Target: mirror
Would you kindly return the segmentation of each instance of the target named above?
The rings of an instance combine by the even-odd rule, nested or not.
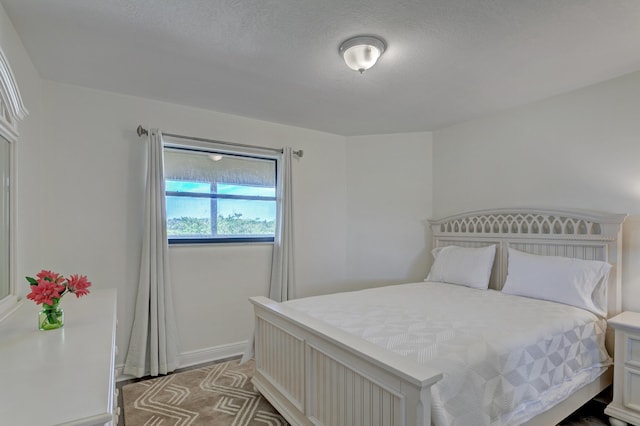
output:
[[[13,74],[2,49],[0,47],[0,321],[17,303],[15,275],[16,256],[15,249],[16,245],[15,224],[15,145],[19,139],[18,122],[24,119],[28,113],[24,105]]]
[[[11,290],[10,281],[11,266],[10,257],[10,214],[10,186],[10,142],[0,135],[0,300],[8,296]]]

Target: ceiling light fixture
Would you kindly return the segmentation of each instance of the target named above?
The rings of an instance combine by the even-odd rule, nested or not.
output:
[[[348,67],[361,73],[375,65],[379,58],[384,52],[386,48],[384,41],[379,38],[372,36],[356,36],[345,41],[339,46],[339,51],[345,62]]]

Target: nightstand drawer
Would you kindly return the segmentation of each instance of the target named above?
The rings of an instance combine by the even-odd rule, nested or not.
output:
[[[640,412],[640,371],[632,368],[624,368],[625,380],[625,387],[626,387],[623,398],[623,404],[627,407],[636,411]]]
[[[625,333],[626,341],[626,345],[627,353],[625,359],[625,364],[639,368],[640,368],[640,335]]]

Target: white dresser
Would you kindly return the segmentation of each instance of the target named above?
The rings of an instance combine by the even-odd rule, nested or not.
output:
[[[30,300],[23,299],[14,312],[0,322],[0,424],[15,426],[29,426],[68,425],[79,426],[116,424],[118,411],[115,384],[116,289],[111,289],[92,290],[89,295],[78,299],[72,294],[65,295],[60,304],[64,312],[64,327],[56,330],[38,331],[38,314],[40,307]]]

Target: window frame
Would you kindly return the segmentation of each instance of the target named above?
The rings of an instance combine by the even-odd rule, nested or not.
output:
[[[272,161],[274,169],[275,193],[273,197],[240,195],[194,192],[174,191],[166,191],[166,182],[173,179],[164,178],[165,216],[166,216],[166,201],[168,196],[177,197],[202,198],[213,200],[222,199],[231,199],[263,201],[276,201],[276,210],[275,221],[277,224],[278,218],[277,200],[279,159],[276,155],[262,155],[241,150],[220,149],[213,147],[211,149],[198,146],[180,145],[169,143],[165,143],[163,147],[163,156],[170,150],[225,155],[244,158]],[[275,228],[273,236],[230,237],[198,238],[172,238],[167,234],[167,238],[169,246],[192,245],[222,244],[235,243],[273,243],[275,240]],[[165,224],[167,226],[168,217],[166,217]]]

